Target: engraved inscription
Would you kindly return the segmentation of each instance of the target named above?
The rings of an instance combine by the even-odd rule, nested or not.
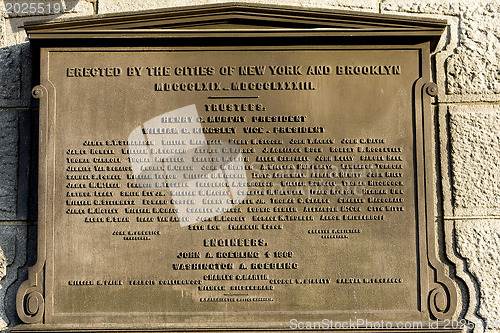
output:
[[[293,300],[309,293],[305,306],[313,310],[331,309],[346,311],[355,285],[363,307],[378,308],[377,295],[392,292],[403,295],[388,306],[405,307],[417,298],[409,290],[418,280],[411,267],[415,266],[415,248],[408,245],[415,241],[414,141],[406,135],[413,131],[411,105],[402,94],[395,103],[387,104],[376,87],[381,86],[387,91],[403,85],[417,71],[399,63],[381,64],[370,62],[370,51],[354,64],[343,53],[332,50],[314,50],[311,58],[284,50],[262,58],[256,57],[199,59],[188,52],[172,51],[183,56],[175,59],[158,51],[134,59],[128,56],[117,65],[95,62],[90,65],[68,59],[64,79],[75,84],[87,82],[112,82],[122,89],[132,83],[145,95],[125,104],[115,99],[129,119],[105,127],[100,124],[65,144],[59,158],[64,167],[58,189],[64,195],[62,215],[69,229],[86,235],[88,242],[93,242],[92,234],[112,250],[109,258],[126,268],[122,272],[97,263],[106,274],[71,273],[64,280],[64,284],[75,288],[85,288],[99,300],[98,291],[106,288],[122,297],[128,292],[183,300],[189,307],[223,312],[225,306],[252,311],[286,309],[299,310]],[[124,263],[126,257],[134,258],[139,265],[134,270]],[[157,299],[161,311],[178,311]],[[105,119],[107,102],[101,102],[99,112]],[[405,259],[401,262],[392,260],[398,250]],[[324,297],[339,300],[333,305],[320,300]]]

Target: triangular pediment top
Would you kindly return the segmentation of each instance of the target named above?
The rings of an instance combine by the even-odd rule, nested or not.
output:
[[[242,3],[224,3],[186,7],[180,7],[164,9],[101,15],[44,21],[26,23],[25,29],[30,37],[40,32],[65,32],[69,33],[87,31],[118,31],[125,32],[140,29],[162,30],[225,29],[308,29],[385,30],[389,29],[402,30],[437,30],[442,31],[447,23],[441,20],[363,12],[317,9],[298,7]]]

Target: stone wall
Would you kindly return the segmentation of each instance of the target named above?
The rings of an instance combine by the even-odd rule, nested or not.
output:
[[[435,105],[435,130],[436,227],[443,236],[443,260],[449,264],[449,273],[459,281],[461,312],[456,315],[475,322],[475,332],[500,332],[500,3],[496,0],[444,0],[437,2],[426,0],[255,0],[254,2],[334,9],[343,9],[446,19],[449,25],[439,44],[433,60],[439,92]],[[26,278],[28,268],[36,256],[36,223],[33,212],[35,187],[29,175],[36,171],[36,162],[31,159],[36,148],[30,114],[31,62],[30,47],[22,27],[24,22],[46,18],[92,15],[167,7],[222,2],[211,0],[87,0],[62,2],[61,10],[55,10],[60,1],[44,0],[51,5],[51,12],[46,9],[42,13],[17,15],[6,12],[6,5],[29,1],[5,0],[0,4],[0,284],[0,330],[19,324],[15,312],[15,293],[19,284]]]

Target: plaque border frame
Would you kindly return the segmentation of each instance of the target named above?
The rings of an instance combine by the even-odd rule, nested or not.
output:
[[[302,45],[390,45],[382,42],[390,40],[394,46],[406,45],[420,50],[421,77],[414,85],[413,97],[415,121],[421,125],[416,126],[415,136],[422,137],[422,142],[417,141],[416,161],[421,161],[423,167],[415,170],[419,184],[416,199],[419,228],[426,230],[418,233],[421,263],[424,257],[428,262],[426,293],[421,293],[421,311],[427,311],[432,318],[443,320],[455,316],[457,301],[457,290],[438,256],[436,223],[434,215],[433,142],[433,126],[431,112],[431,98],[437,96],[437,86],[431,82],[430,56],[446,26],[445,21],[432,19],[418,19],[392,15],[343,11],[249,4],[228,3],[222,4],[108,15],[27,23],[25,28],[36,52],[35,60],[41,64],[39,69],[41,81],[32,91],[33,97],[40,100],[39,163],[43,171],[39,173],[38,226],[37,263],[29,269],[28,278],[20,287],[16,299],[18,316],[26,325],[17,326],[16,331],[71,331],[71,328],[43,324],[45,312],[45,275],[47,255],[51,253],[48,236],[55,223],[53,217],[53,189],[50,185],[53,181],[55,165],[55,141],[52,135],[56,92],[50,81],[45,79],[49,64],[48,57],[50,52],[59,48],[91,48],[95,45],[123,46],[132,41],[148,46],[202,46],[215,41],[225,46],[239,38],[240,45],[276,45],[292,47]],[[132,328],[109,327],[106,331],[133,331],[240,330],[285,329],[279,325],[271,327],[210,327],[196,328],[183,325],[182,327]],[[76,330],[98,332],[104,329],[90,325]],[[239,22],[243,22],[252,28],[230,29]],[[249,22],[254,24],[261,27],[255,28]]]

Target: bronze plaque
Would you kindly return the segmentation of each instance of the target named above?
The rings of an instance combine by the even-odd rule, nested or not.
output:
[[[83,38],[70,30],[71,44],[43,45],[50,37],[40,37],[40,85],[34,89],[34,96],[40,99],[40,164],[39,195],[40,245],[39,262],[18,294],[19,316],[26,322],[54,327],[179,329],[299,329],[314,321],[330,329],[361,329],[382,322],[383,328],[396,328],[398,322],[420,321],[425,329],[438,324],[432,320],[450,318],[455,308],[455,286],[442,274],[443,268],[436,256],[434,228],[430,100],[436,89],[429,79],[430,39],[395,46],[362,42],[336,44],[326,32],[307,43],[297,35],[297,45],[262,36],[261,43],[240,41],[236,47],[234,33],[219,27],[211,32],[185,29],[192,35],[220,34],[210,43],[169,42],[133,47],[131,42],[107,46],[106,42],[77,44]],[[31,37],[36,40],[37,26]]]

